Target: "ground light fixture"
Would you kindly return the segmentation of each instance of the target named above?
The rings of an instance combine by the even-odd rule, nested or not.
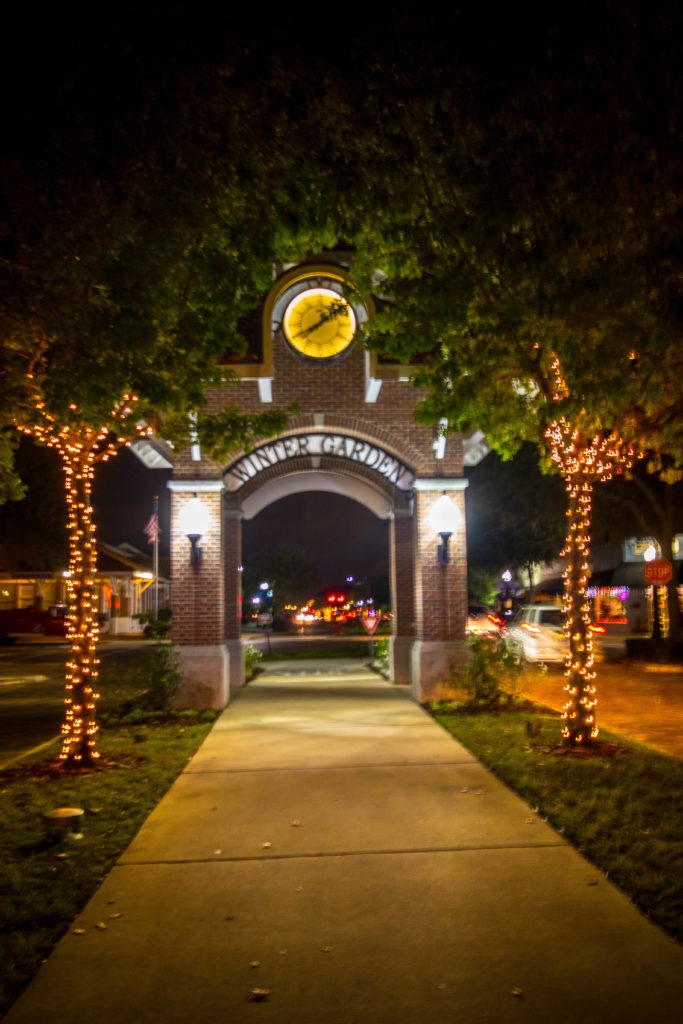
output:
[[[447,494],[443,493],[434,504],[429,514],[429,525],[440,538],[440,542],[437,547],[437,563],[444,565],[450,561],[449,549],[449,542],[450,538],[460,525],[461,519],[458,508]]]
[[[181,511],[179,517],[180,530],[187,536],[191,546],[190,555],[190,563],[194,569],[198,569],[202,560],[202,550],[199,546],[200,539],[208,533],[209,519],[209,511],[195,493]]]

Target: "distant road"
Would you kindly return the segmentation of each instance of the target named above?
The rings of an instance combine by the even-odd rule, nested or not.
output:
[[[64,713],[64,669],[68,646],[64,640],[22,639],[13,644],[0,645],[0,769],[39,749],[59,735]],[[683,759],[683,673],[674,667],[637,665],[626,660],[598,664],[598,723],[603,729],[614,731]],[[347,637],[295,635],[259,632],[243,634],[242,641],[285,658],[314,652],[316,647],[331,653],[336,649],[357,649],[359,658],[370,653],[370,638],[362,636]],[[540,702],[559,710],[564,702],[562,669],[552,667],[545,675],[532,671],[526,673],[522,692]],[[124,663],[149,649],[149,643],[141,639],[129,640],[104,638],[97,649],[103,662],[113,659]]]

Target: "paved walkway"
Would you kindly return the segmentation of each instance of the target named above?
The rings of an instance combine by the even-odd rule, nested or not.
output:
[[[317,665],[274,664],[235,699],[3,1024],[196,1024],[417,1024],[488,1021],[500,1024],[678,1024],[683,1003],[683,950],[642,917],[609,883],[431,719],[407,694],[367,673],[358,661]]]

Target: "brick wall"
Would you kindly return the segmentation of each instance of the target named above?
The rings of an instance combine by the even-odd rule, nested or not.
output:
[[[173,604],[173,641],[179,644],[206,645],[216,644],[223,637],[225,598],[223,563],[223,521],[221,492],[217,491],[200,492],[200,499],[209,512],[209,526],[200,541],[201,563],[197,568],[190,563],[190,542],[179,526],[178,519],[181,510],[193,496],[193,491],[171,491],[171,565]]]
[[[451,539],[451,559],[447,566],[436,563],[437,539],[426,521],[429,509],[439,495],[439,490],[406,495],[365,465],[336,458],[305,457],[268,467],[224,500],[222,510],[220,493],[205,495],[211,506],[212,530],[202,542],[204,557],[200,570],[190,568],[187,538],[172,528],[173,636],[178,644],[215,644],[239,638],[239,565],[241,557],[240,501],[270,480],[289,473],[324,469],[343,477],[362,479],[381,490],[394,509],[390,538],[390,573],[392,586],[395,635],[430,641],[459,642],[464,636],[467,602],[464,490],[453,489],[448,492],[462,513],[462,530]],[[302,360],[277,337],[272,340],[272,405],[263,403],[257,379],[234,379],[210,390],[206,399],[212,412],[234,404],[247,413],[295,406],[282,437],[311,432],[342,433],[380,446],[410,468],[416,478],[458,480],[463,476],[463,447],[461,437],[448,437],[444,458],[438,459],[435,451],[436,427],[418,424],[413,416],[420,395],[409,382],[396,379],[383,381],[375,402],[366,402],[367,356],[360,344],[335,362],[314,363]],[[174,481],[221,483],[230,467],[245,453],[236,451],[223,466],[202,454],[201,461],[192,461],[189,451],[179,454],[174,470]],[[188,495],[174,492],[173,524],[177,522],[177,510]]]
[[[415,423],[413,414],[420,394],[408,381],[384,380],[376,403],[366,403],[365,353],[361,348],[355,349],[346,357],[332,363],[314,364],[301,359],[275,338],[274,347],[274,375],[272,383],[272,405],[261,403],[257,380],[234,380],[211,390],[207,397],[208,410],[217,411],[229,405],[235,405],[246,412],[260,412],[270,407],[286,409],[296,405],[298,411],[291,416],[285,434],[317,429],[322,424],[325,430],[344,432],[356,437],[371,438],[412,465],[417,475],[457,477],[463,473],[462,441],[456,436],[447,440],[445,459],[435,458],[434,444],[436,428]],[[204,457],[200,463],[192,462],[188,451],[179,455],[175,474],[181,477],[213,478],[227,468]],[[235,452],[233,462],[243,453]]]

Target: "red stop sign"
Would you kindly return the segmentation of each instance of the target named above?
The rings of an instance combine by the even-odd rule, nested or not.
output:
[[[667,559],[659,558],[646,563],[644,569],[644,574],[646,582],[656,585],[663,585],[669,582],[672,576],[672,565]]]

